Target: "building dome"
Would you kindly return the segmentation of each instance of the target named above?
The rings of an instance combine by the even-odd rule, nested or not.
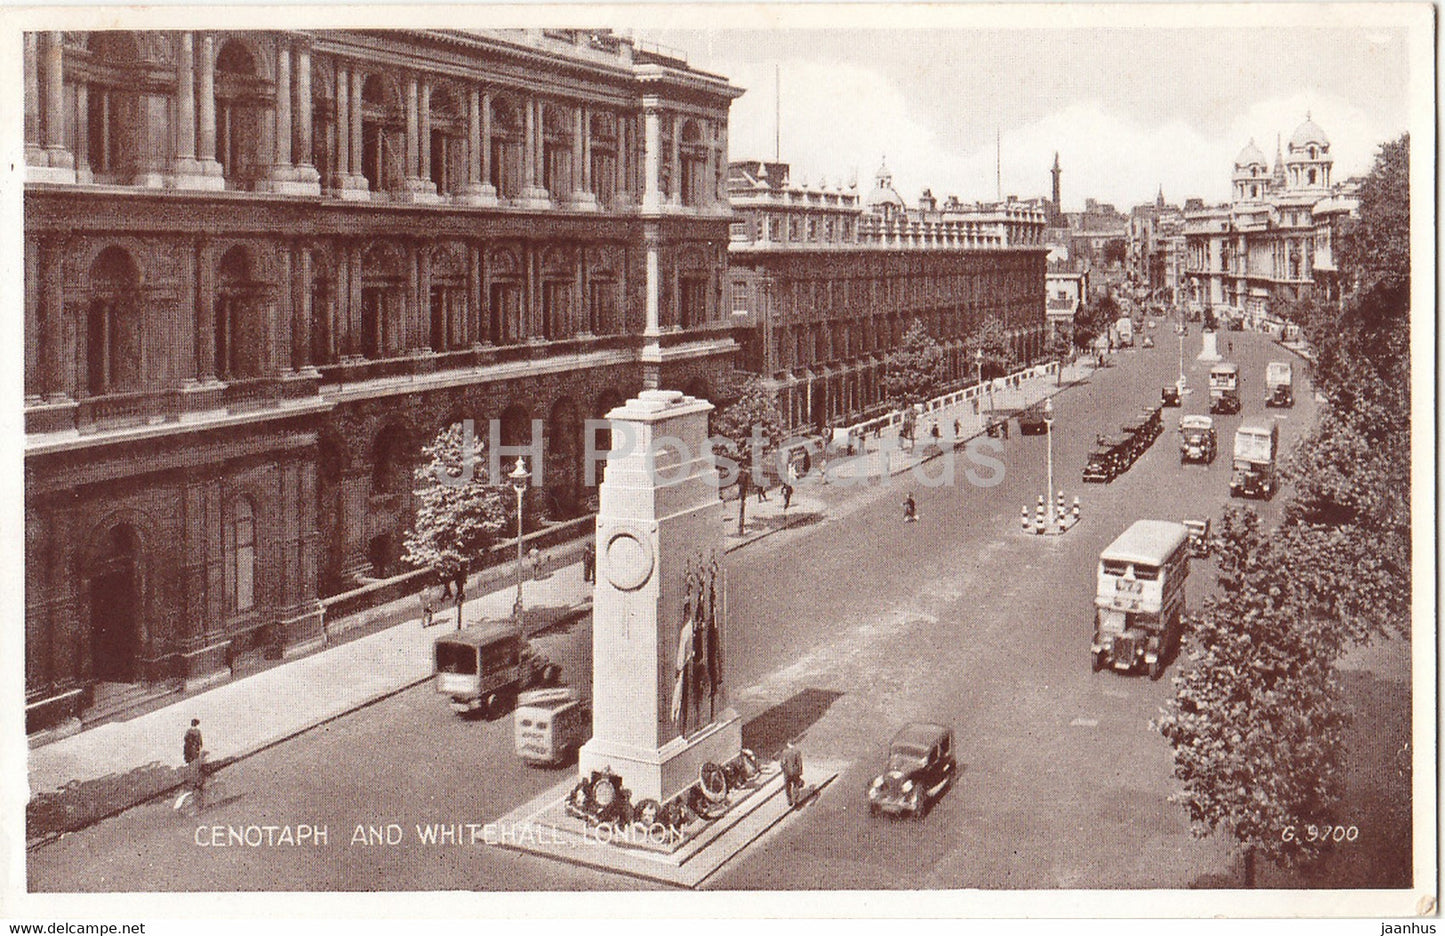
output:
[[[1241,151],[1235,161],[1235,168],[1239,169],[1254,166],[1260,166],[1267,169],[1268,165],[1265,156],[1258,148],[1252,137],[1248,144]]]
[[[1312,144],[1328,149],[1329,141],[1323,130],[1315,123],[1307,112],[1306,120],[1294,131],[1289,144],[1291,150],[1305,148]]]
[[[893,186],[893,175],[886,165],[886,159],[875,175],[875,185],[869,192],[865,200],[865,206],[870,209],[881,208],[886,205],[894,207],[901,210],[906,208],[906,202]]]

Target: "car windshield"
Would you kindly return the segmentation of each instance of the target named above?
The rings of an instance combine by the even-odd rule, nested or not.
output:
[[[917,750],[904,748],[896,748],[889,754],[888,770],[906,773],[923,767],[926,762],[926,754]]]

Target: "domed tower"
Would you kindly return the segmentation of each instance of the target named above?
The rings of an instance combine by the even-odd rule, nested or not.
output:
[[[1326,135],[1307,112],[1306,120],[1295,130],[1288,145],[1286,161],[1289,188],[1294,189],[1329,189],[1333,160],[1329,153],[1330,144]]]
[[[875,175],[875,186],[869,193],[865,200],[865,210],[875,213],[890,221],[903,216],[906,211],[906,204],[903,198],[893,187],[893,178],[891,170],[886,166],[886,157]]]
[[[1269,168],[1265,157],[1252,138],[1235,160],[1233,176],[1234,201],[1256,201],[1265,197],[1270,180]]]

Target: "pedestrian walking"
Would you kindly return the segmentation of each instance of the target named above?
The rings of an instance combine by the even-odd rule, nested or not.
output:
[[[200,758],[203,746],[203,737],[200,728],[200,722],[198,718],[192,718],[190,728],[185,732],[183,740],[183,759],[185,764],[189,766]]]
[[[759,503],[762,503],[768,501],[767,493],[765,484],[760,483],[756,487],[757,498]]]
[[[794,741],[790,739],[780,757],[779,762],[780,769],[785,779],[785,788],[787,801],[790,807],[796,807],[801,800],[801,794],[803,790],[803,765],[801,752],[796,748]]]
[[[936,422],[930,425],[930,433],[935,443],[939,442],[941,438],[941,433]]]
[[[422,607],[422,616],[421,620],[423,629],[429,628],[433,623],[435,609],[430,586],[424,588],[420,596]]]
[[[589,540],[584,546],[582,559],[583,577],[585,582],[596,582],[596,556],[597,556],[595,544]]]
[[[953,432],[955,441],[961,437],[961,424],[959,419],[955,419],[953,422]]]
[[[911,492],[909,492],[904,503],[904,522],[915,522],[917,519],[917,510],[915,498]]]
[[[791,484],[785,482],[781,485],[780,490],[783,500],[784,512],[788,510],[794,490]]]

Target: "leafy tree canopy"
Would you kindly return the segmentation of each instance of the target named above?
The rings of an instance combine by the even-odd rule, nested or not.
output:
[[[902,409],[931,398],[939,393],[942,387],[943,353],[941,346],[928,332],[921,320],[915,319],[906,332],[900,345],[889,353],[884,363],[883,389],[893,407]]]
[[[770,451],[781,445],[784,435],[784,423],[773,391],[767,387],[761,375],[735,370],[717,390],[717,407],[711,415],[710,434],[728,439],[742,464],[750,463],[755,435],[762,440],[764,452]]]
[[[1016,362],[1008,332],[996,317],[988,316],[968,340],[965,353],[967,362],[972,366],[977,367],[978,355],[982,351],[982,375],[985,380],[1006,375],[1014,369]]]
[[[419,568],[433,568],[443,580],[461,573],[493,543],[515,517],[516,494],[508,484],[490,484],[487,476],[486,439],[467,436],[460,422],[444,428],[423,450],[421,462],[415,471],[416,521],[404,540],[404,560]],[[469,480],[464,468],[470,463]],[[452,483],[441,481],[444,474]]]

